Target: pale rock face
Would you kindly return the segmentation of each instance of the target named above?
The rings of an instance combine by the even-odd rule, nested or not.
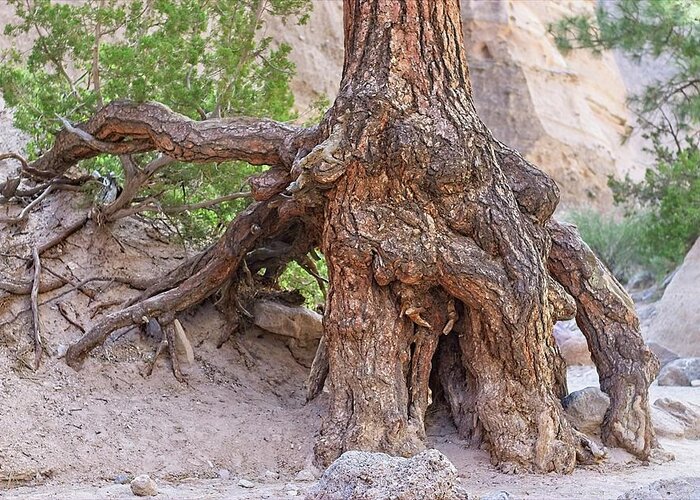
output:
[[[681,357],[700,357],[700,238],[695,243],[685,258],[682,264],[667,287],[657,307],[657,313],[652,322],[646,336],[648,341],[653,341],[671,350]]]
[[[556,180],[562,192],[563,207],[592,206],[605,210],[612,206],[612,196],[607,184],[607,175],[641,171],[644,163],[638,136],[622,145],[622,135],[630,131],[631,118],[625,104],[627,93],[612,53],[597,57],[583,51],[576,51],[564,57],[557,49],[547,31],[547,25],[568,14],[594,10],[595,0],[575,1],[542,0],[530,2],[507,0],[462,0],[462,17],[475,101],[481,117],[497,138],[517,149]],[[300,27],[273,22],[269,30],[278,40],[289,42],[294,48],[291,57],[298,66],[293,88],[302,117],[316,98],[325,93],[331,100],[336,94],[342,71],[343,56],[342,1],[314,2],[314,11],[308,24]]]

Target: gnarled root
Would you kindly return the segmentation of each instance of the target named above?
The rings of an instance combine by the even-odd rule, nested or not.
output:
[[[591,355],[599,373],[601,389],[610,396],[611,402],[603,423],[602,435],[604,443],[610,446],[622,447],[642,460],[647,460],[658,446],[649,413],[648,388],[658,372],[659,365],[657,359],[644,343],[639,330],[639,323],[632,300],[616,280],[581,239],[574,226],[550,221],[547,228],[553,239],[548,264],[551,274],[576,299],[577,309],[576,321],[587,340]]]

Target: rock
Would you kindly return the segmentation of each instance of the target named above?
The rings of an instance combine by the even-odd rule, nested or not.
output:
[[[157,485],[153,479],[147,474],[143,474],[136,477],[132,480],[130,484],[131,490],[135,496],[156,496],[158,493]]]
[[[698,239],[686,256],[683,263],[672,278],[657,306],[657,313],[650,325],[645,339],[656,342],[676,353],[682,358],[695,357],[700,357],[700,308],[697,301],[700,296],[700,239]]]
[[[290,497],[294,497],[298,496],[299,492],[298,490],[287,490],[286,493],[286,495]]]
[[[254,488],[255,486],[255,484],[253,482],[242,478],[238,481],[237,485],[244,488]]]
[[[314,481],[316,478],[314,474],[310,471],[308,469],[304,469],[300,471],[295,475],[294,480],[299,481]]]
[[[618,497],[618,500],[686,500],[700,498],[700,478],[696,477],[688,477],[684,478],[662,479],[643,487],[630,490]]]
[[[496,492],[490,492],[484,495],[480,496],[480,500],[507,500],[511,499],[511,495],[505,491],[498,491]]]
[[[652,424],[657,436],[670,439],[684,439],[685,428],[681,422],[666,412],[652,405],[650,408],[650,413]]]
[[[119,484],[126,484],[130,482],[131,480],[131,476],[127,474],[123,473],[121,473],[114,477],[114,483]]]
[[[657,381],[659,386],[692,386],[692,381],[700,379],[700,358],[681,358],[670,362],[661,369]]]
[[[663,346],[655,342],[648,342],[647,345],[650,349],[656,356],[659,361],[661,369],[662,368],[669,363],[679,358],[679,356],[675,353]]]
[[[176,352],[177,352],[179,358],[190,364],[194,364],[194,355],[192,346],[181,324],[177,318],[173,322],[175,334],[174,336]]]
[[[566,327],[567,323],[557,322],[554,327],[553,332],[556,342],[565,361],[567,366],[584,365],[593,365],[586,339],[578,328],[573,323]]]
[[[607,394],[606,394],[597,387],[588,387],[571,393],[562,400],[562,404],[567,418],[574,427],[581,432],[592,436],[599,435],[604,416],[610,404],[610,400]]]
[[[651,408],[652,412],[652,421],[658,435],[665,437],[683,439],[700,439],[700,406],[687,402],[683,402],[669,398],[661,398],[656,400]]]
[[[319,481],[307,493],[306,498],[310,500],[361,500],[373,498],[399,498],[403,500],[419,500],[437,498],[448,500],[469,499],[468,495],[458,485],[457,471],[447,458],[437,450],[432,449],[421,452],[410,459],[390,456],[386,454],[355,451],[347,451],[326,470]]]
[[[220,479],[225,480],[226,480],[230,479],[230,475],[231,475],[230,471],[228,469],[222,468],[217,473]]]
[[[259,327],[270,332],[303,341],[308,341],[320,338],[323,332],[321,315],[304,307],[296,306],[289,306],[275,302],[262,300],[255,303],[253,308],[254,324]]]
[[[278,480],[280,476],[279,473],[273,471],[267,470],[262,474],[262,479],[265,481],[274,481]]]

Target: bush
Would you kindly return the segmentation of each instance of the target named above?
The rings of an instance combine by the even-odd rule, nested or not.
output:
[[[564,219],[572,223],[576,224],[584,241],[585,241],[619,281],[625,283],[636,273],[643,269],[650,270],[651,265],[646,257],[647,253],[644,248],[646,238],[644,233],[648,215],[618,218],[591,210],[577,210],[564,215]]]

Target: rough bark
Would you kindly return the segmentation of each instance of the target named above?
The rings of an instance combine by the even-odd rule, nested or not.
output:
[[[639,323],[632,300],[623,288],[579,236],[574,226],[551,221],[547,226],[553,238],[553,244],[548,263],[552,274],[576,300],[578,306],[576,320],[586,339],[599,375],[601,389],[610,396],[611,403],[603,422],[602,437],[606,445],[624,448],[642,459],[648,459],[658,447],[649,411],[648,387],[658,374],[659,364],[655,356],[644,343],[640,333]]]

